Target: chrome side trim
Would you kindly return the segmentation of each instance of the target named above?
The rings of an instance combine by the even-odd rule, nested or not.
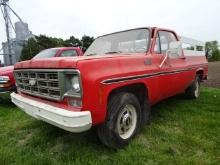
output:
[[[184,69],[170,71],[160,72],[153,73],[147,74],[137,75],[124,77],[120,77],[108,79],[102,81],[101,84],[110,84],[122,82],[134,80],[136,80],[140,79],[153,77],[158,76],[169,74],[173,74],[183,72],[188,71],[199,68],[200,69],[205,69],[201,67],[206,67],[209,65],[204,65],[198,64],[200,65],[195,65],[195,66]]]
[[[183,70],[170,71],[164,72],[159,72],[148,74],[138,75],[134,76],[122,77],[117,78],[107,79],[101,82],[103,84],[109,84],[121,82],[133,80],[136,80],[146,78],[158,76],[169,74],[173,74],[182,72],[192,70],[190,69],[185,69]]]

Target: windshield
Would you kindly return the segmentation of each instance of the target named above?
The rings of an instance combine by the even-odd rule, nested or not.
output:
[[[36,55],[33,59],[44,58],[50,58],[55,56],[59,49],[53,49],[55,48],[51,49],[47,49],[42,51]]]
[[[102,36],[97,38],[91,45],[87,50],[85,53],[86,56],[99,55],[111,54],[118,53],[132,53],[145,52],[148,50],[149,40],[149,30],[147,29],[134,29],[136,30],[131,30],[120,32],[115,33],[107,35]]]

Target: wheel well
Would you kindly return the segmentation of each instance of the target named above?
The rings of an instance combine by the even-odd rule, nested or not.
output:
[[[147,99],[148,97],[148,91],[146,86],[144,85],[146,84],[140,83],[136,84],[133,84],[124,86],[117,88],[110,92],[108,99],[108,103],[109,101],[109,99],[114,95],[121,92],[128,92],[134,94],[138,99],[140,103],[141,106],[141,108],[146,98]]]
[[[201,81],[203,79],[204,71],[202,70],[198,70],[196,73],[196,75],[198,75]]]

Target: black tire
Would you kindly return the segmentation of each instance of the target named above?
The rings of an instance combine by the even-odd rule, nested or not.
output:
[[[151,110],[150,105],[147,99],[145,99],[145,101],[143,103],[141,109],[142,107],[141,116],[141,126],[144,126],[146,124],[150,124],[151,114]]]
[[[195,79],[191,85],[191,86],[186,89],[186,93],[185,91],[187,97],[191,99],[197,99],[199,97],[200,93],[200,79],[198,75],[197,75]]]
[[[141,117],[140,119],[141,108],[140,104],[136,96],[130,93],[126,93],[122,92],[124,93],[119,93],[112,96],[108,104],[107,111],[107,117],[105,123],[98,127],[98,130],[97,128],[99,138],[103,144],[104,143],[107,146],[111,148],[118,149],[120,149],[128,145],[129,141],[135,136],[139,129],[141,124]],[[124,134],[123,134],[118,133],[121,131],[125,131],[124,130],[123,126],[122,129],[120,126],[124,124],[127,126],[127,123],[131,123],[130,133],[128,137],[124,138]],[[128,118],[125,113],[121,113],[125,111],[125,109],[129,110],[128,105],[131,109],[132,106],[133,115],[130,114]],[[130,116],[131,116],[135,117],[132,120]],[[135,116],[135,111],[136,113],[136,117],[133,116]],[[127,132],[129,132],[129,128],[128,130]],[[121,117],[124,116],[124,118]]]

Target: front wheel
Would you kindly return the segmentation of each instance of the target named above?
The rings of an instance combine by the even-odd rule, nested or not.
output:
[[[200,80],[199,76],[196,76],[195,80],[194,81],[191,86],[187,88],[186,93],[187,97],[193,99],[197,99],[199,97],[200,93]]]
[[[111,97],[111,98],[108,105],[108,109],[106,122],[98,128],[98,135],[100,139],[103,143],[109,147],[113,148],[118,149],[125,147],[129,142],[136,134],[138,130],[140,127],[140,115],[141,109],[140,104],[136,96],[130,93],[126,93],[122,92],[124,93],[119,93]]]

